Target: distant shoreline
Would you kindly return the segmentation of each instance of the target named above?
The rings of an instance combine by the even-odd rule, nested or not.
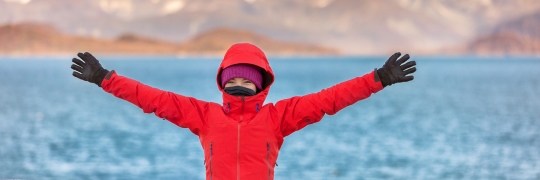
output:
[[[191,60],[195,59],[206,60],[218,60],[223,58],[223,55],[211,54],[191,54],[187,55],[169,54],[111,54],[93,53],[99,59],[130,60],[129,58],[134,58],[131,60],[147,60],[150,58],[169,59],[180,60]],[[465,54],[450,54],[452,55],[444,54],[439,55],[429,54],[425,55],[419,54],[420,55],[411,54],[412,59],[424,59],[429,58],[434,61],[441,60],[454,60],[457,58],[477,58],[480,60],[492,58],[500,59],[507,58],[518,59],[531,58],[540,60],[540,55],[491,55]],[[352,58],[375,58],[385,60],[390,55],[373,55],[369,54],[363,55],[348,54],[330,55],[318,55],[308,54],[309,55],[298,54],[285,55],[275,54],[277,55],[267,54],[267,58],[270,60],[288,60],[291,58],[298,58],[298,60],[308,60],[329,58],[336,57],[336,60]],[[57,60],[61,59],[70,60],[77,57],[77,52],[72,53],[48,54],[27,54],[23,55],[17,54],[0,54],[0,60],[19,60],[38,59]]]

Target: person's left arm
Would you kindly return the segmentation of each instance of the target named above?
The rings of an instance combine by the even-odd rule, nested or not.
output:
[[[281,132],[284,137],[306,126],[320,121],[325,114],[333,115],[344,108],[359,101],[367,98],[381,90],[386,86],[396,83],[409,81],[413,79],[413,76],[406,76],[416,71],[415,62],[411,61],[403,65],[402,64],[410,58],[407,54],[398,60],[400,54],[396,53],[390,57],[383,67],[362,76],[351,79],[315,93],[310,94],[303,96],[298,96],[278,101],[275,106],[278,111],[278,115],[281,120],[280,128]]]

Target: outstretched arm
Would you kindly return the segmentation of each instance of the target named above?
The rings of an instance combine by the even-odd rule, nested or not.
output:
[[[115,96],[130,102],[142,109],[146,113],[155,113],[156,116],[166,119],[175,124],[184,128],[188,128],[194,133],[198,135],[203,128],[205,119],[203,111],[207,108],[208,103],[203,101],[150,87],[139,82],[116,74],[114,70],[110,72],[102,67],[98,60],[89,53],[78,53],[80,59],[74,58],[73,60],[74,64],[70,67],[74,70],[73,75],[78,78],[96,84]]]
[[[281,125],[280,129],[284,137],[308,125],[320,121],[325,114],[333,115],[342,109],[361,100],[369,97],[373,94],[381,90],[386,86],[401,82],[406,82],[412,80],[414,76],[406,76],[416,71],[416,67],[412,67],[416,64],[413,60],[403,65],[409,58],[409,55],[405,55],[398,60],[400,53],[394,53],[381,68],[373,71],[363,76],[354,78],[350,80],[343,82],[321,91],[303,96],[299,96],[279,101],[275,104],[281,119]]]

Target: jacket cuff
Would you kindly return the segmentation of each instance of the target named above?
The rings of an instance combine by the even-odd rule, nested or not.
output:
[[[375,70],[368,74],[366,74],[366,79],[368,82],[370,88],[373,93],[376,93],[381,90],[384,89],[383,84],[382,86],[382,81],[377,81],[376,76],[377,78],[376,72],[377,74],[376,70]]]
[[[101,86],[103,90],[107,91],[107,89],[112,82],[112,80],[117,76],[117,72],[116,74],[115,70],[112,70],[108,72],[105,76],[101,83]]]

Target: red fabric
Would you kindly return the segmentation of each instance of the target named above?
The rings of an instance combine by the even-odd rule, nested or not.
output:
[[[381,82],[375,82],[373,72],[357,77],[316,93],[284,99],[275,104],[271,103],[262,106],[275,77],[263,52],[252,44],[243,43],[233,45],[227,52],[218,70],[217,82],[218,88],[224,96],[222,105],[215,103],[201,101],[193,98],[153,88],[128,78],[118,75],[113,71],[108,79],[103,80],[102,86],[105,91],[111,93],[115,96],[128,101],[138,106],[146,113],[154,113],[158,117],[166,119],[182,128],[187,128],[199,136],[205,157],[206,177],[213,180],[226,179],[243,179],[247,180],[258,179],[273,179],[275,166],[279,151],[285,137],[296,131],[321,120],[325,114],[333,115],[340,110],[379,91],[383,88]],[[224,92],[219,83],[221,71],[226,67],[241,63],[254,64],[267,72],[263,90],[255,96],[241,98],[229,95]]]

